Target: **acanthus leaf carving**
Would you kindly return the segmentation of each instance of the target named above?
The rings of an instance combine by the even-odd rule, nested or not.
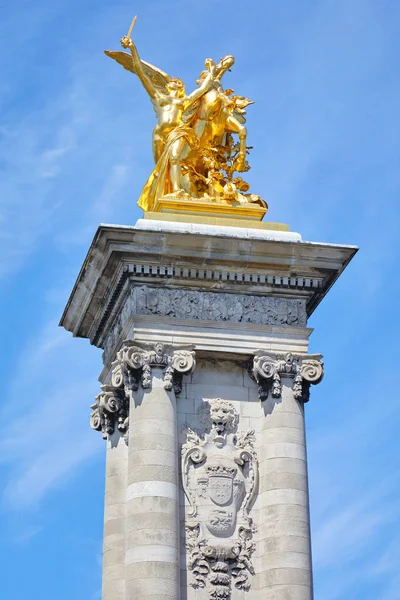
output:
[[[255,548],[252,540],[255,527],[250,513],[258,487],[258,460],[254,445],[254,431],[237,432],[239,416],[230,402],[218,398],[204,403],[201,419],[205,425],[203,435],[191,429],[186,429],[186,440],[182,447],[182,470],[183,486],[189,505],[188,511],[189,519],[186,524],[186,546],[189,553],[188,563],[192,576],[191,586],[196,587],[208,587],[210,600],[231,598],[232,583],[238,589],[248,590],[250,586],[250,575],[254,574],[251,558]],[[208,414],[208,428],[205,423]]]

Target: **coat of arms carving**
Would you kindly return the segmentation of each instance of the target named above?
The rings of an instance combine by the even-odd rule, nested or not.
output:
[[[248,590],[250,586],[250,576],[254,574],[251,558],[254,551],[253,535],[255,528],[250,512],[258,488],[258,463],[254,445],[254,431],[237,432],[239,417],[231,402],[216,398],[205,403],[201,415],[205,431],[202,436],[191,429],[186,430],[187,437],[182,449],[182,466],[183,486],[189,505],[186,523],[186,545],[189,553],[188,566],[192,573],[191,586],[208,588],[210,599],[231,599],[232,584],[239,589]]]

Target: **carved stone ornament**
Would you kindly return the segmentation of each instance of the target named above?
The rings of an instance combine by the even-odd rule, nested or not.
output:
[[[101,387],[101,393],[95,399],[95,403],[90,407],[93,411],[90,418],[90,424],[93,429],[101,431],[104,439],[115,431],[116,425],[120,431],[125,433],[128,431],[129,419],[128,415],[129,411],[129,400],[122,391],[113,386],[105,385]]]
[[[305,327],[307,322],[306,303],[305,299],[288,299],[242,294],[193,290],[169,289],[144,286],[133,286],[124,304],[123,308],[104,345],[104,356],[107,361],[118,339],[128,320],[132,315],[150,315],[180,319],[197,320],[207,320],[221,322],[244,323],[298,327]]]
[[[164,388],[169,391],[173,389],[177,395],[182,391],[182,378],[184,374],[188,374],[195,369],[195,354],[193,350],[167,348],[161,343],[146,345],[139,344],[130,340],[126,340],[112,365],[111,385],[102,386],[102,392],[96,397],[95,402],[91,407],[93,411],[91,415],[90,422],[92,428],[101,431],[105,439],[115,431],[116,424],[120,431],[126,432],[126,441],[129,423],[129,405],[133,392],[137,390],[140,384],[145,389],[151,387],[152,367],[158,367],[163,369]]]
[[[183,488],[189,504],[186,526],[186,547],[189,553],[188,565],[192,574],[191,587],[208,588],[210,600],[231,599],[232,585],[241,590],[248,590],[251,584],[250,577],[255,572],[251,560],[255,545],[252,540],[255,529],[250,513],[258,487],[258,461],[254,446],[254,430],[237,433],[238,414],[231,403],[218,398],[205,403],[200,419],[206,430],[201,434],[191,429],[186,429],[186,440],[182,448],[182,466]]]
[[[320,355],[295,356],[290,353],[284,354],[260,353],[254,358],[252,374],[259,386],[259,395],[261,400],[266,400],[270,392],[273,398],[280,398],[282,389],[281,384],[281,380],[282,376],[294,378],[293,389],[294,396],[298,401],[307,402],[309,399],[309,389],[311,384],[317,384],[322,380],[324,372],[323,365]]]

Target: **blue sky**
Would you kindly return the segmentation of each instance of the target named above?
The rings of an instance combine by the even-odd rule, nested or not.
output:
[[[139,13],[134,35],[141,56],[193,87],[206,58],[233,53],[237,60],[226,84],[257,102],[248,109],[249,144],[254,146],[249,177],[253,191],[263,196],[270,205],[268,220],[286,222],[306,240],[358,244],[362,249],[309,321],[314,329],[310,350],[325,355],[326,377],[314,390],[307,414],[316,600],[398,600],[400,596],[398,381],[399,214],[400,152],[398,117],[400,103],[399,52],[400,4],[392,0],[254,0],[245,4],[236,0],[178,0],[146,2],[71,0],[25,2],[17,0],[3,8],[0,26],[0,104],[0,286],[3,388],[0,416],[3,427],[0,443],[2,592],[10,600],[53,600],[82,600],[100,600],[104,447],[100,436],[88,428],[89,407],[97,392],[102,353],[84,340],[75,339],[56,326],[98,222],[134,224],[140,214],[135,202],[152,167],[151,135],[154,119],[152,108],[137,80],[104,56],[103,49],[117,49],[134,13]]]

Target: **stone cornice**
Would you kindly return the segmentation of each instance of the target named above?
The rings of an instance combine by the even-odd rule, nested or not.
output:
[[[193,233],[189,235],[179,231],[154,231],[132,227],[101,225],[97,232],[73,290],[60,324],[77,336],[95,339],[99,324],[107,312],[111,314],[128,277],[142,280],[146,277],[177,287],[188,285],[216,290],[216,286],[225,291],[247,293],[270,294],[282,297],[305,297],[309,316],[356,252],[356,247],[274,239],[261,239],[247,235],[243,238],[215,235],[211,226],[206,234]],[[103,324],[112,323],[106,318]]]
[[[295,398],[300,401],[305,402],[309,401],[309,389],[311,384],[317,384],[322,380],[324,372],[322,359],[321,355],[294,355],[291,353],[278,354],[260,351],[254,356],[252,374],[259,387],[259,395],[262,401],[267,399],[270,393],[273,398],[280,398],[282,391],[282,378],[291,378],[293,381],[293,393]]]

